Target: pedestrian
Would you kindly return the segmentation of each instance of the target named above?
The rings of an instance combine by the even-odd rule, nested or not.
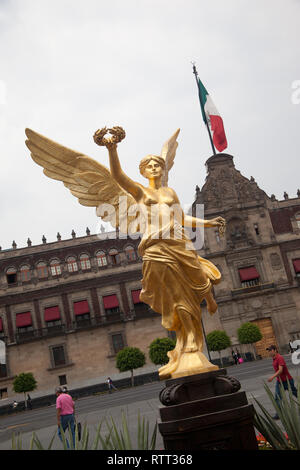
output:
[[[68,393],[68,390],[66,386],[65,386],[63,387],[62,388],[62,392],[64,393]]]
[[[107,381],[109,393],[112,393],[112,389],[118,390],[117,389],[114,385],[111,378],[109,377],[108,376],[106,383]]]
[[[18,405],[18,403],[15,399],[12,405],[13,409],[16,409]]]
[[[57,396],[56,403],[57,417],[58,433],[59,439],[63,442],[61,431],[61,427],[64,433],[66,429],[70,427],[70,431],[72,436],[73,446],[75,448],[75,406],[74,402],[72,398],[68,393],[63,393],[62,387],[57,387],[55,391]],[[68,450],[70,447],[68,439],[66,439],[67,446]]]
[[[29,394],[27,394],[27,408],[31,410],[32,410],[32,402],[31,398]]]
[[[237,365],[239,364],[237,355],[234,351],[233,349],[232,351],[232,356],[234,360],[236,366]]]
[[[240,364],[244,362],[242,357],[241,356],[241,355],[237,349],[236,348],[236,352],[238,363]]]
[[[289,384],[293,395],[297,398],[297,390],[294,384],[293,378],[290,374],[286,365],[284,358],[279,354],[276,345],[270,345],[266,350],[270,352],[270,356],[272,357],[273,361],[273,367],[275,372],[272,376],[268,378],[268,382],[272,382],[274,378],[276,378],[275,395],[275,399],[278,406],[280,407],[281,393],[281,389],[280,385],[282,384],[284,390],[288,390],[288,384]],[[277,412],[273,417],[273,419],[279,419]]]

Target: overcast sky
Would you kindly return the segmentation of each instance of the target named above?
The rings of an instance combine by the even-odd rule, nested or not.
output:
[[[193,203],[196,185],[203,186],[206,175],[205,162],[212,154],[206,129],[202,121],[191,61],[195,61],[199,75],[223,118],[228,142],[226,152],[233,155],[236,167],[246,177],[254,176],[258,184],[269,195],[274,194],[282,200],[284,190],[293,198],[300,186],[299,169],[299,151],[300,93],[292,86],[300,86],[300,0],[215,0],[211,2],[199,0],[13,0],[0,0],[0,91],[1,223],[0,244],[3,249],[10,248],[13,240],[22,248],[29,236],[34,244],[40,244],[44,234],[49,241],[55,241],[58,230],[64,239],[71,238],[72,228],[78,236],[84,236],[87,225],[94,234],[99,227],[94,208],[83,207],[60,182],[49,179],[31,159],[25,143],[24,129],[28,127],[70,148],[77,150],[109,166],[106,148],[96,146],[92,138],[94,131],[103,126],[122,125],[126,131],[127,137],[118,147],[122,166],[131,178],[143,182],[138,170],[139,159],[150,153],[159,154],[163,144],[177,128],[181,129],[175,164],[169,175],[169,185],[175,189],[183,205]]]

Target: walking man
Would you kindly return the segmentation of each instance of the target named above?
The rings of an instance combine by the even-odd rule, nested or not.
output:
[[[63,439],[61,433],[61,428],[62,426],[63,432],[70,427],[71,435],[72,435],[73,447],[75,447],[75,420],[74,416],[75,412],[75,406],[74,402],[72,398],[68,393],[63,393],[62,387],[57,387],[55,391],[57,396],[56,403],[57,416],[58,434],[59,438],[63,443]],[[67,438],[66,441],[68,450],[70,448],[69,443]]]
[[[112,393],[112,388],[116,390],[118,389],[114,386],[114,385],[111,378],[109,377],[108,376],[107,381],[109,393]]]
[[[294,381],[287,368],[284,358],[279,354],[275,345],[271,345],[265,350],[269,351],[271,356],[273,360],[273,367],[275,372],[270,378],[269,376],[268,382],[272,382],[274,378],[276,378],[275,397],[276,402],[280,407],[281,394],[280,385],[282,384],[284,390],[288,390],[288,382],[290,385],[291,390],[293,394],[297,399],[297,390],[294,384]],[[273,417],[273,419],[279,419],[277,412]]]

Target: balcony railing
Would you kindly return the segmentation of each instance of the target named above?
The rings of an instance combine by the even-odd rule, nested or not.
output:
[[[233,297],[243,294],[245,294],[260,291],[268,289],[274,289],[275,287],[275,283],[271,282],[273,283],[267,283],[254,285],[252,286],[239,288],[237,289],[233,289],[231,292]]]
[[[50,327],[28,331],[21,333],[15,333],[15,341],[18,343],[22,343],[29,342],[33,340],[40,339],[44,337],[58,336],[68,332],[76,330],[88,329],[94,327],[99,327],[114,323],[124,322],[125,318],[123,312],[117,312],[113,313],[104,315],[97,315],[93,317],[86,319],[73,321],[70,325],[55,325]],[[8,338],[3,336],[1,339],[4,341],[4,338]]]

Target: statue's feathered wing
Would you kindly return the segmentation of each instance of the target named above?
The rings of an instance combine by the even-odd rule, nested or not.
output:
[[[181,129],[177,129],[177,130],[165,143],[162,148],[161,155],[162,158],[164,158],[166,167],[165,169],[165,173],[162,179],[162,185],[164,186],[168,186],[168,174],[174,163],[176,152],[178,146],[177,137]]]
[[[36,163],[44,168],[44,174],[50,178],[61,181],[71,192],[78,200],[81,205],[99,208],[99,206],[108,204],[114,208],[114,211],[107,211],[100,215],[105,222],[109,222],[115,227],[121,227],[126,218],[129,225],[134,217],[128,217],[128,207],[135,204],[134,198],[120,187],[112,177],[108,168],[89,157],[61,145],[41,135],[30,129],[26,129],[25,132],[27,137],[26,144],[31,152],[31,157]],[[119,202],[120,198],[128,203],[120,207]]]

